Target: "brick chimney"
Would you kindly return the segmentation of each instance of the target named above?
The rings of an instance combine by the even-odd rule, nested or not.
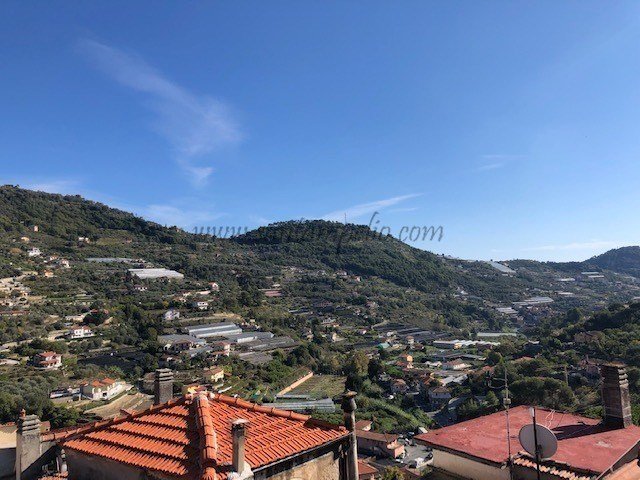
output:
[[[35,415],[27,415],[23,411],[17,422],[16,455],[15,472],[16,470],[16,480],[34,479],[39,477],[38,465],[41,455],[41,426],[39,418]]]
[[[158,369],[155,371],[154,388],[154,405],[164,404],[173,398],[173,379],[174,379],[172,370],[168,369]]]
[[[632,425],[632,419],[629,388],[626,370],[624,364],[618,363],[608,363],[601,365],[600,369],[602,380],[602,394],[604,410],[604,423],[607,427],[616,428],[625,428]]]

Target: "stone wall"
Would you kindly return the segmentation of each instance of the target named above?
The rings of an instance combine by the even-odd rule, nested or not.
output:
[[[509,480],[510,474],[508,468],[502,468],[440,450],[433,448],[433,467],[440,470],[457,475],[463,478],[471,480],[485,480],[489,479],[496,480]]]
[[[339,461],[335,459],[333,453],[327,453],[327,454],[307,462],[292,469],[267,477],[270,480],[340,480]]]
[[[68,469],[68,480],[140,480],[146,478],[143,471],[137,468],[128,466],[121,463],[111,461],[107,459],[95,456],[82,454],[69,449],[65,450]]]

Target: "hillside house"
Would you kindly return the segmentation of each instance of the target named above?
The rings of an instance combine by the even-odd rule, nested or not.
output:
[[[167,335],[158,335],[158,344],[167,352],[180,352],[192,349],[206,345],[206,341],[202,339],[189,335],[183,334],[171,334]]]
[[[380,472],[375,467],[368,462],[361,460],[358,462],[359,466],[359,480],[375,480]]]
[[[52,351],[45,351],[47,352],[42,352],[35,355],[32,360],[32,364],[37,368],[44,370],[54,370],[60,368],[62,365],[62,355]]]
[[[191,303],[191,307],[196,309],[202,311],[208,310],[209,306],[209,302],[207,301],[195,301]]]
[[[81,339],[90,337],[95,336],[91,328],[87,326],[77,326],[69,330],[68,335],[69,339]]]
[[[409,389],[406,381],[402,379],[396,379],[391,382],[391,392],[394,394],[403,394],[407,393],[408,389]]]
[[[212,343],[213,349],[210,355],[216,358],[220,356],[224,356],[229,357],[232,350],[231,343],[226,341],[216,342]]]
[[[358,420],[355,425],[357,430],[370,431],[371,431],[373,424],[374,423],[370,420]]]
[[[220,382],[224,380],[225,373],[223,368],[219,366],[215,366],[204,370],[203,373],[203,380],[208,383],[211,383],[215,384]]]
[[[30,249],[27,252],[28,257],[37,257],[41,255],[41,250],[38,248],[35,247]]]
[[[450,392],[448,388],[441,386],[437,387],[433,387],[428,390],[428,399],[432,406],[441,406],[448,403],[452,397]]]
[[[175,309],[168,309],[163,315],[163,320],[169,322],[180,318],[180,314],[179,310]]]
[[[442,368],[445,370],[451,370],[456,371],[465,370],[471,368],[471,365],[467,363],[460,359],[456,359],[451,361],[443,363]]]
[[[399,366],[402,368],[413,369],[413,356],[407,353],[400,355],[397,364]]]
[[[110,400],[127,389],[127,385],[124,381],[111,379],[112,378],[105,378],[101,380],[95,380],[89,383],[82,385],[80,390],[83,397],[94,401],[103,400]]]
[[[360,430],[356,430],[356,434],[359,451],[381,457],[394,459],[403,456],[405,452],[404,446],[398,442],[398,437],[397,435]]]

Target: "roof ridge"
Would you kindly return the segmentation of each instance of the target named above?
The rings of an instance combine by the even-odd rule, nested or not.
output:
[[[286,410],[278,409],[274,407],[267,407],[251,402],[242,399],[238,397],[233,397],[217,393],[213,393],[213,398],[218,401],[250,410],[262,413],[265,413],[280,417],[306,422],[307,422],[313,419],[309,416]],[[332,425],[339,428],[339,426],[331,424]]]
[[[218,450],[216,433],[212,420],[208,396],[206,392],[200,392],[195,399],[194,403],[195,407],[196,421],[200,438],[200,454],[201,480],[217,480],[217,475],[216,470]]]

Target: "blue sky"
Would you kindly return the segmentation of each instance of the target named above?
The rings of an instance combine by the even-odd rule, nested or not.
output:
[[[635,2],[546,1],[532,2],[319,2],[23,2],[5,1],[0,8],[0,106],[0,181],[53,192],[78,193],[160,222],[186,227],[231,225],[252,227],[285,219],[326,218],[369,224],[371,215],[397,235],[403,226],[443,226],[443,240],[413,243],[421,248],[468,258],[580,260],[617,246],[638,244],[640,200],[640,6]]]

